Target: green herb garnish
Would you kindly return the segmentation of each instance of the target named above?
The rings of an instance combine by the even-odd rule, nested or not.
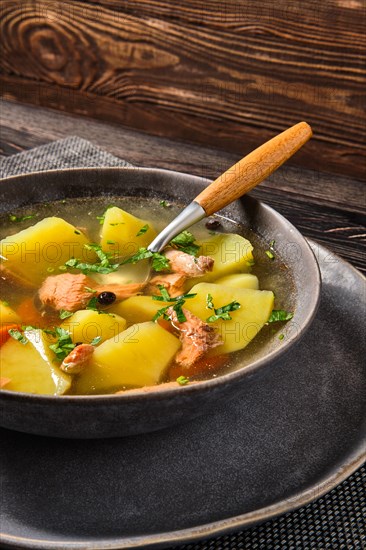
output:
[[[194,293],[190,293],[181,295],[177,297],[170,297],[170,296],[166,288],[162,285],[157,285],[161,293],[160,295],[153,295],[152,298],[153,300],[169,302],[174,305],[169,305],[159,309],[155,315],[152,320],[155,321],[162,315],[165,319],[169,319],[166,312],[171,306],[173,309],[176,313],[178,322],[182,323],[187,321],[182,308],[186,300],[194,297],[197,295]]]
[[[136,235],[137,237],[142,235],[146,233],[148,231],[149,227],[148,223],[147,225],[146,223],[138,232]]]
[[[78,230],[74,230],[74,233],[77,235],[81,235],[81,231]]]
[[[165,208],[167,208],[171,205],[165,200],[162,200],[159,202],[160,206],[161,206]]]
[[[170,241],[170,245],[171,245],[175,248],[184,252],[191,255],[196,256],[200,247],[199,245],[195,244],[195,238],[191,232],[187,231],[183,231],[173,239]]]
[[[225,320],[231,320],[232,318],[229,312],[234,311],[240,308],[241,304],[237,301],[233,301],[226,305],[219,308],[215,308],[213,302],[212,296],[209,293],[206,298],[206,303],[208,308],[214,310],[215,314],[211,316],[206,319],[207,322],[215,322],[220,319]]]
[[[86,244],[84,246],[87,250],[91,250],[95,252],[98,257],[100,261],[93,264],[83,262],[76,258],[72,258],[66,262],[65,261],[65,266],[82,271],[83,274],[87,274],[91,272],[94,272],[102,274],[108,274],[114,272],[118,269],[121,264],[117,263],[112,264],[111,261],[113,254],[111,253],[106,253],[102,250],[101,246],[94,243]]]
[[[28,342],[29,341],[19,330],[15,329],[9,329],[8,332],[11,337],[16,340],[20,342],[21,344],[26,345]]]
[[[99,344],[102,338],[101,336],[98,336],[94,338],[93,339],[90,343],[91,345],[95,346]]]
[[[84,289],[89,293],[97,293],[97,290],[91,288],[87,286],[84,286]]]
[[[21,222],[31,219],[35,218],[36,216],[36,214],[34,214],[23,216],[18,217],[18,216],[11,214],[9,216],[9,221],[18,223]]]
[[[287,321],[293,318],[293,313],[285,311],[286,310],[273,310],[268,320],[268,323],[276,322],[281,321]]]
[[[73,314],[74,313],[63,309],[61,309],[59,313],[59,316],[61,320],[66,319],[72,316]]]
[[[269,246],[269,250],[266,250],[265,253],[271,261],[275,259],[275,254],[273,252],[274,250],[275,240],[271,240]]]
[[[170,269],[170,264],[168,259],[162,254],[153,252],[144,247],[141,247],[138,252],[129,258],[123,261],[121,265],[125,264],[130,263],[134,264],[142,260],[152,258],[152,266],[153,270],[157,272]]]
[[[107,244],[111,245],[115,245],[116,243],[116,241],[112,240],[107,240]]]
[[[48,346],[54,352],[56,356],[59,361],[63,361],[75,347],[75,345],[72,341],[69,332],[59,327],[55,327],[55,334],[57,338],[57,342]]]
[[[100,225],[103,225],[105,220],[105,215],[101,215],[103,216],[96,216],[96,218],[99,222]]]
[[[98,311],[98,306],[97,308],[98,302],[98,300],[96,296],[95,296],[91,298],[86,306],[86,309],[94,311]]]
[[[284,338],[285,337],[284,334],[280,334],[278,337],[278,338],[281,342]]]
[[[186,377],[182,375],[183,376],[179,376],[176,380],[176,381],[178,384],[184,386],[182,385],[187,385],[189,382],[189,378]]]
[[[48,334],[54,337],[56,337],[56,333],[55,330],[47,329],[42,329],[42,331],[46,334]]]
[[[249,267],[253,267],[255,264],[255,263],[254,259],[251,259],[246,261],[246,265]]]

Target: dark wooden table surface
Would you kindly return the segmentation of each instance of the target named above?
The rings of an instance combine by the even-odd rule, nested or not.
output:
[[[239,159],[240,155],[227,153],[217,150],[152,136],[114,124],[97,121],[89,118],[66,114],[48,109],[2,101],[1,109],[0,155],[7,156],[71,135],[77,135],[88,140],[112,153],[137,165],[162,168],[190,173],[213,179]],[[252,195],[262,200],[277,210],[287,218],[305,235],[324,245],[362,271],[366,271],[365,183],[354,179],[330,174],[297,167],[293,164],[284,166],[252,192]]]

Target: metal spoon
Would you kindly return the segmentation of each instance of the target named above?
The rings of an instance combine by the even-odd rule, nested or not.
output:
[[[312,135],[311,127],[305,122],[300,122],[281,133],[254,150],[221,175],[205,189],[156,237],[148,247],[151,252],[159,252],[178,234],[204,218],[218,211],[251,190],[276,170],[308,141]]]

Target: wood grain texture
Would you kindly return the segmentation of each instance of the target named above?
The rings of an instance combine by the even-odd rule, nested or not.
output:
[[[208,216],[217,212],[250,191],[268,177],[294,154],[312,137],[312,130],[306,122],[300,122],[261,145],[229,168],[195,198],[196,202],[200,204]]]
[[[169,0],[83,0],[67,0],[50,2],[39,0],[3,0],[1,4],[1,55],[2,91],[4,97],[116,122],[157,135],[201,143],[244,155],[259,144],[299,120],[305,120],[314,128],[314,139],[293,159],[298,165],[362,177],[364,173],[363,156],[365,152],[365,38],[364,33],[365,13],[363,0],[311,0],[307,2],[230,0],[185,0],[180,3]]]
[[[238,160],[238,155],[152,136],[113,124],[108,124],[85,117],[73,116],[47,109],[1,101],[0,107],[2,130],[0,138],[0,155],[7,156],[71,135],[77,135],[89,140],[112,153],[137,165],[163,168],[195,174],[212,180]],[[291,221],[304,235],[314,239],[345,259],[361,270],[366,272],[365,188],[362,182],[349,178],[292,167],[286,164],[250,193],[270,205]]]

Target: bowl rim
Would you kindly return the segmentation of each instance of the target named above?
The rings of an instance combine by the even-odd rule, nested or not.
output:
[[[307,313],[301,325],[301,329],[295,332],[287,339],[285,344],[273,350],[264,357],[258,359],[244,367],[240,367],[230,372],[217,377],[181,386],[172,386],[162,389],[160,384],[156,390],[134,389],[125,393],[117,394],[73,395],[56,395],[34,394],[23,392],[17,392],[1,388],[0,393],[8,399],[16,398],[25,401],[55,402],[55,398],[60,404],[96,402],[103,404],[108,403],[145,401],[151,398],[162,400],[176,395],[185,396],[230,383],[234,383],[258,371],[267,364],[274,364],[291,349],[302,337],[310,326],[316,315],[320,303],[321,289],[321,278],[320,269],[315,255],[307,240],[293,224],[273,208],[260,200],[251,197],[251,200],[255,201],[268,213],[281,223],[286,225],[303,243],[302,252],[306,255],[306,259],[312,267],[311,276],[315,279],[314,290],[310,296],[307,305]],[[21,178],[34,177],[38,176],[45,177],[49,174],[53,175],[67,172],[74,173],[91,172],[116,173],[134,171],[155,175],[162,174],[168,176],[183,177],[197,180],[196,182],[206,186],[212,181],[199,176],[171,170],[134,166],[115,167],[85,167],[56,169],[17,174],[0,180],[0,185]]]

